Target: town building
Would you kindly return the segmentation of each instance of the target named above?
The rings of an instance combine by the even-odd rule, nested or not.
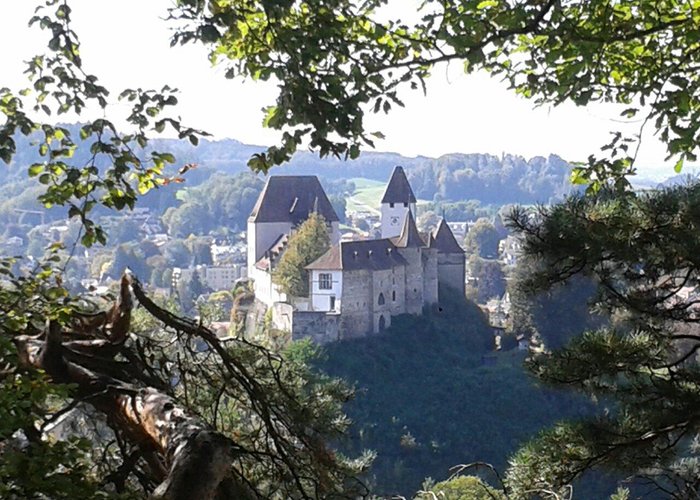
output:
[[[174,268],[172,276],[174,288],[180,280],[189,281],[192,279],[194,273],[197,272],[199,278],[204,285],[213,291],[232,290],[235,286],[237,280],[246,276],[246,266],[239,264],[234,264],[227,266],[199,265],[188,268]]]
[[[275,328],[291,332],[293,339],[308,337],[320,343],[378,333],[390,326],[393,317],[402,314],[420,315],[425,307],[438,303],[440,291],[464,295],[465,255],[444,219],[432,232],[419,233],[415,221],[416,199],[402,167],[396,167],[387,185],[381,204],[381,238],[357,241],[347,240],[339,241],[337,217],[316,177],[280,176],[270,177],[256,204],[248,224],[248,261],[257,301],[271,310],[272,323]],[[309,297],[286,297],[272,281],[272,272],[283,253],[291,233],[312,211],[320,213],[326,219],[332,246],[326,253],[307,266],[310,281]]]

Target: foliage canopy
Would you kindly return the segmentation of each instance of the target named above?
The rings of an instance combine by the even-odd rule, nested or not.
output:
[[[679,169],[684,159],[695,159],[700,119],[699,43],[700,5],[696,0],[625,0],[613,2],[606,0],[462,0],[457,2],[425,1],[417,5],[417,21],[409,23],[383,15],[382,8],[392,3],[387,0],[309,0],[302,2],[180,0],[170,16],[189,23],[173,36],[173,44],[196,40],[211,46],[211,59],[225,65],[230,77],[241,75],[263,80],[274,78],[280,83],[277,103],[266,110],[264,125],[283,131],[282,143],[251,159],[250,166],[261,171],[287,160],[305,138],[321,153],[356,158],[362,146],[373,145],[373,139],[383,134],[365,129],[365,113],[389,112],[393,106],[403,106],[401,96],[410,88],[421,87],[437,63],[459,60],[467,73],[483,70],[504,79],[513,90],[538,104],[612,102],[627,105],[623,118],[641,117],[643,122],[652,121],[670,157],[677,157]],[[601,188],[601,181],[610,178],[621,188],[626,187],[625,175],[634,172],[634,151],[628,150],[633,139],[616,131],[606,149],[610,154],[600,159],[591,156],[587,165],[575,173],[576,182],[594,182],[593,189]]]
[[[510,473],[513,481],[527,489],[547,486],[564,487],[585,470],[601,464],[642,478],[654,491],[680,499],[697,496],[699,471],[695,443],[700,430],[698,390],[698,350],[700,346],[697,324],[700,317],[697,294],[700,248],[697,235],[700,228],[700,185],[696,184],[651,193],[590,197],[574,197],[560,205],[540,209],[536,216],[524,210],[514,212],[513,224],[524,236],[525,252],[532,257],[523,286],[532,293],[584,276],[592,279],[598,286],[593,305],[612,318],[611,323],[572,339],[560,350],[535,356],[528,364],[538,378],[556,386],[574,388],[607,403],[604,413],[591,420],[557,425],[518,453]]]

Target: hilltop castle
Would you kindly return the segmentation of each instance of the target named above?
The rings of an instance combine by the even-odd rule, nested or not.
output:
[[[432,232],[420,233],[415,224],[416,198],[402,167],[395,167],[381,201],[381,239],[340,242],[339,220],[316,176],[273,176],[269,178],[248,220],[248,261],[249,277],[254,280],[255,297],[271,314],[273,327],[290,332],[293,339],[309,337],[320,343],[380,332],[390,325],[392,316],[403,314],[421,314],[423,307],[439,302],[438,290],[464,295],[465,255],[446,222],[442,220]],[[287,297],[272,281],[272,272],[283,253],[290,233],[313,212],[318,212],[326,221],[332,246],[327,252],[307,267],[310,276],[309,297]]]

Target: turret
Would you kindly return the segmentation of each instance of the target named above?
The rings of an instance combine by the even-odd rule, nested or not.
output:
[[[416,208],[416,198],[409,183],[405,173],[401,166],[396,166],[387,185],[384,195],[381,201],[381,222],[382,238],[392,238],[400,235],[407,214],[410,212],[415,216]]]

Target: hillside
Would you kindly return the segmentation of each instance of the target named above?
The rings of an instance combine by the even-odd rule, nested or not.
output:
[[[506,469],[508,456],[540,430],[560,419],[581,417],[591,411],[591,406],[584,398],[547,389],[535,384],[522,367],[523,354],[513,351],[497,355],[495,364],[484,365],[482,355],[490,345],[492,335],[480,311],[474,304],[453,304],[422,317],[399,316],[385,335],[337,343],[328,346],[321,368],[326,372],[354,383],[358,391],[357,398],[348,404],[347,410],[354,424],[350,438],[341,444],[341,448],[353,455],[370,448],[378,453],[370,477],[374,493],[381,495],[410,495],[418,490],[424,479],[429,476],[436,480],[446,479],[452,466],[479,460],[491,463],[501,471]],[[598,480],[586,485],[586,495],[596,491]],[[600,490],[590,498],[603,498]]]
[[[330,181],[358,177],[385,182],[394,166],[403,165],[418,197],[431,201],[436,194],[444,200],[476,199],[485,203],[528,203],[547,202],[553,198],[559,198],[571,189],[568,179],[570,166],[558,156],[538,157],[527,160],[519,156],[505,155],[498,157],[486,154],[449,154],[438,158],[418,157],[409,158],[393,153],[365,152],[356,160],[350,162],[332,158],[319,159],[317,155],[307,152],[300,152],[286,165],[275,169],[274,174],[304,175],[314,174]],[[197,148],[187,142],[171,139],[152,140],[151,147],[157,150],[167,150],[176,155],[179,164],[195,163],[207,171],[233,174],[247,170],[246,164],[251,155],[262,150],[263,146],[247,145],[233,139],[202,140]],[[28,166],[41,159],[32,143],[40,137],[36,135],[31,137],[17,136],[17,153],[11,166],[0,171],[0,185],[24,178]],[[77,147],[75,162],[79,164],[88,161],[89,147]],[[75,139],[79,137],[79,124],[64,125]]]

